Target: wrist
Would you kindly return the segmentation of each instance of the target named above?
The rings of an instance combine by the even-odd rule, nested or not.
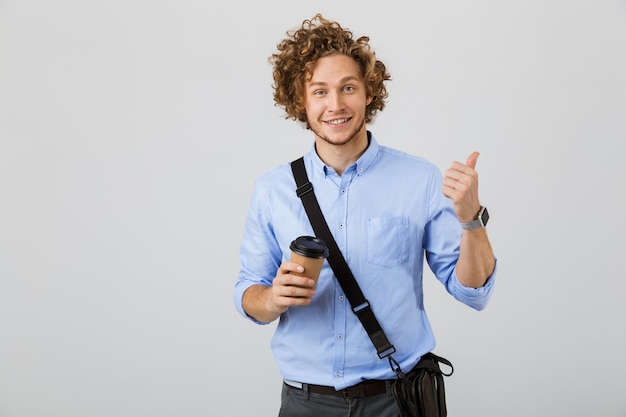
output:
[[[485,228],[489,219],[489,214],[486,207],[481,206],[479,211],[475,219],[469,222],[460,222],[461,226],[462,226],[463,230],[472,230],[480,228]]]

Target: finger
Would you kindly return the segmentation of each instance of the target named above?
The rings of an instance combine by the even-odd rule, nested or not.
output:
[[[447,185],[453,186],[454,183],[458,181],[463,181],[464,179],[470,172],[466,166],[458,162],[453,163],[449,169],[444,172],[444,178],[450,181]]]
[[[279,267],[278,274],[281,275],[293,273],[296,274],[300,274],[304,271],[304,267],[303,266],[296,263],[295,262],[285,261]]]
[[[296,275],[289,275],[290,279],[290,281],[288,285],[293,286],[295,286],[301,288],[311,288],[315,285],[315,281],[309,277]]]
[[[476,164],[478,157],[480,154],[480,153],[476,151],[469,155],[468,159],[467,157],[466,165],[469,167],[473,169],[475,169]]]
[[[477,174],[474,170],[467,166],[458,162],[453,164],[453,166],[445,172],[443,181],[443,185],[455,190],[460,191],[465,191],[469,187],[471,187],[474,180]]]
[[[290,287],[311,288],[315,285],[315,281],[309,277],[304,276],[294,273],[283,273],[285,274],[280,274],[274,279],[273,283],[275,286],[286,287]]]
[[[315,293],[315,291],[311,289],[307,289],[294,286],[280,286],[276,287],[273,287],[273,303],[281,308],[286,308],[299,305],[308,305],[310,304]]]
[[[461,178],[456,178],[456,175],[453,173],[449,175],[446,175],[443,179],[443,183],[442,181],[443,186],[448,188],[451,190],[456,190],[461,184],[459,180]]]
[[[289,285],[287,286],[282,286],[278,287],[276,293],[283,297],[309,298],[310,298],[315,294],[315,290],[308,286]]]
[[[288,284],[275,286],[273,289],[277,302],[277,304],[290,306],[293,305],[302,305],[309,304],[316,292],[312,287],[312,280],[300,277],[288,276],[285,277],[296,278],[294,281]],[[297,278],[301,278],[300,282]]]

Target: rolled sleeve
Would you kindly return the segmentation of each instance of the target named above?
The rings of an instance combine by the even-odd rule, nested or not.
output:
[[[259,282],[244,279],[240,279],[236,282],[234,291],[233,300],[236,310],[244,317],[257,324],[263,325],[269,323],[262,322],[255,319],[247,314],[244,309],[243,304],[243,296],[246,290],[255,285],[260,284]]]
[[[234,287],[233,299],[236,310],[244,317],[258,324],[268,324],[256,320],[246,313],[243,306],[243,296],[246,290],[257,284],[271,286],[274,277],[282,259],[282,253],[271,228],[272,222],[268,207],[272,205],[267,200],[266,191],[271,180],[262,177],[256,182],[246,220],[240,247],[240,271]]]
[[[450,283],[450,293],[458,300],[472,308],[479,311],[483,310],[488,304],[493,294],[494,287],[498,268],[498,263],[496,258],[494,270],[483,286],[478,288],[469,287],[462,284],[459,280],[455,270],[453,274],[453,278]]]

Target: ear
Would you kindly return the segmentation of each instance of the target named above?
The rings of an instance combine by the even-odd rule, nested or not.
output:
[[[366,101],[366,105],[368,105],[372,102],[374,98],[373,96],[369,96]]]

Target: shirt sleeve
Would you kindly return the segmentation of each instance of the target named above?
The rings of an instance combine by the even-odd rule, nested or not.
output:
[[[432,176],[429,211],[429,219],[425,233],[424,246],[429,266],[439,281],[445,286],[447,291],[457,300],[476,310],[481,310],[485,308],[491,299],[497,273],[497,265],[485,284],[479,288],[465,287],[459,280],[456,274],[456,265],[460,252],[460,241],[462,230],[455,213],[450,199],[444,196],[441,189],[442,174],[438,171],[433,171]]]
[[[240,246],[240,270],[235,284],[233,300],[237,311],[244,317],[259,324],[267,324],[258,321],[248,315],[243,308],[243,293],[252,286],[259,284],[267,286],[271,286],[277,270],[281,262],[282,253],[272,231],[271,222],[267,205],[266,188],[261,180],[256,181],[245,222],[244,230]]]
[[[496,258],[494,270],[483,286],[478,288],[464,286],[459,280],[455,271],[449,286],[450,293],[458,300],[472,308],[479,311],[484,309],[487,305],[492,297],[498,265]]]

